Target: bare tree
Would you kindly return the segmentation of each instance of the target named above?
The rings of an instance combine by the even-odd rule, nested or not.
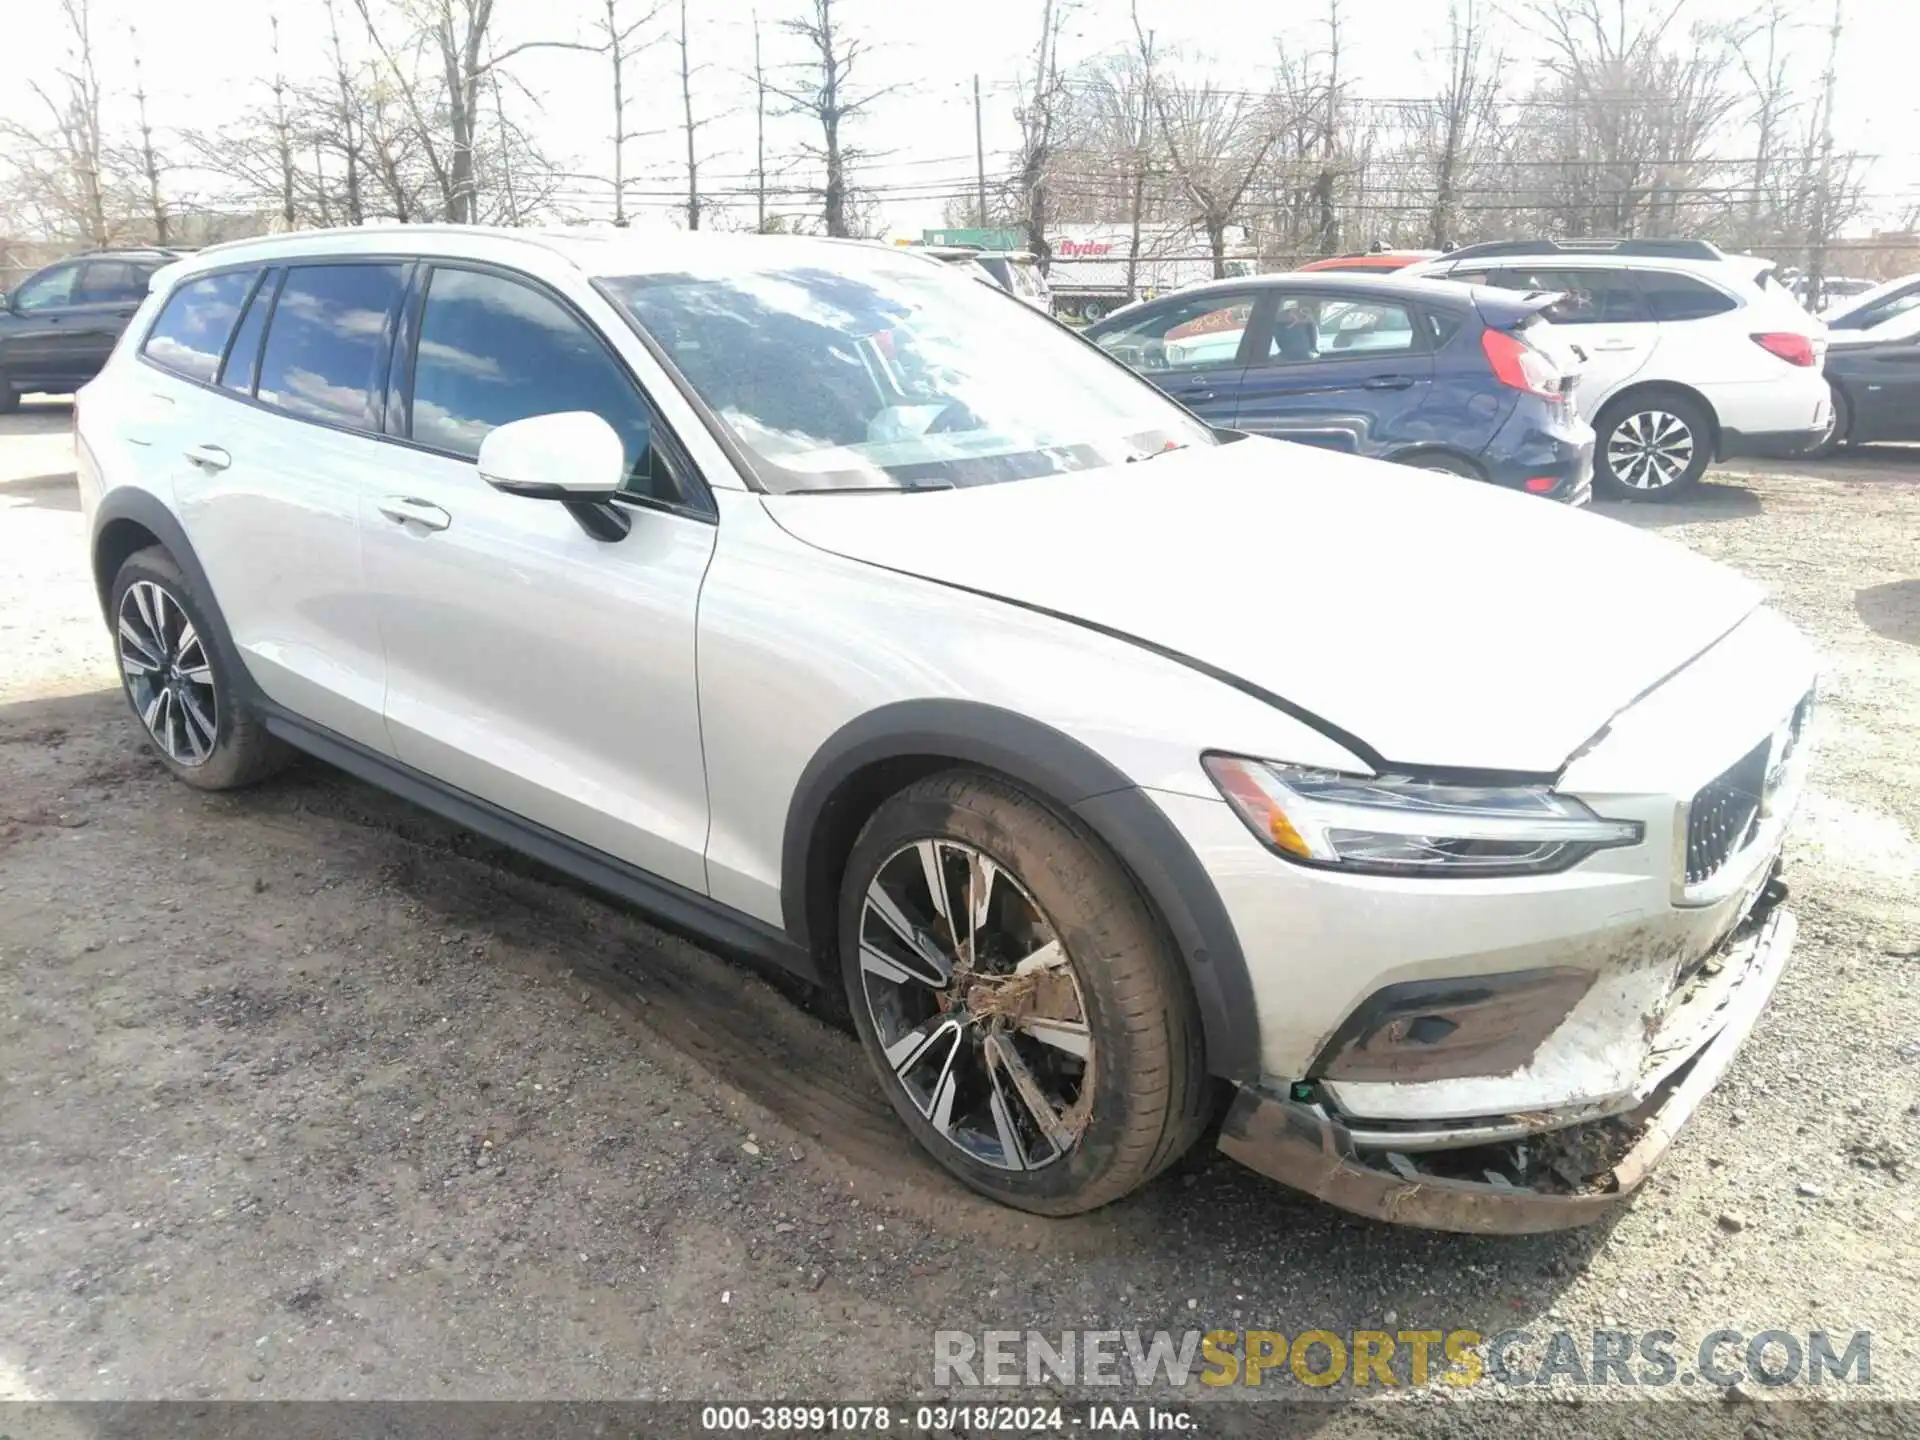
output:
[[[657,18],[662,8],[659,0],[630,17],[623,12],[623,0],[603,0],[603,12],[599,21],[604,37],[603,48],[610,65],[614,130],[612,134],[614,225],[627,226],[625,156],[627,142],[638,136],[627,129],[628,120],[625,86],[628,65],[650,42],[638,38]]]
[[[687,200],[685,210],[688,230],[699,230],[701,216],[696,135],[698,125],[695,120],[691,92],[691,73],[688,33],[688,13],[687,0],[679,0],[679,26],[677,44],[679,53],[687,175]]]
[[[1816,309],[1821,305],[1827,272],[1828,250],[1836,230],[1836,177],[1833,126],[1837,55],[1843,31],[1843,0],[1833,0],[1825,67],[1821,76],[1818,106],[1818,148],[1813,200],[1807,230],[1807,306]]]
[[[768,90],[762,57],[761,30],[756,9],[751,12],[753,36],[753,77],[756,101],[756,154],[755,177],[757,217],[756,230],[760,233],[767,233],[767,202],[765,136],[766,105]]]
[[[325,0],[334,75],[333,136],[342,156],[344,168],[344,204],[347,221],[356,226],[366,222],[362,180],[365,127],[359,113],[360,107],[342,45],[334,0]]]
[[[1060,33],[1071,6],[1069,0],[1041,0],[1041,31],[1035,48],[1033,82],[1019,110],[1022,140],[1017,182],[1028,249],[1034,253],[1044,272],[1052,253],[1047,236],[1047,184],[1063,90],[1058,55]]]
[[[1488,53],[1477,0],[1449,0],[1447,67],[1444,89],[1422,117],[1420,143],[1427,154],[1432,174],[1432,199],[1427,228],[1427,245],[1437,250],[1458,239],[1458,199],[1463,171],[1480,138],[1492,124],[1503,60],[1499,52]]]
[[[1192,82],[1168,76],[1157,79],[1151,92],[1170,169],[1190,202],[1193,222],[1206,233],[1216,277],[1225,277],[1227,229],[1241,219],[1244,200],[1277,140],[1273,108],[1268,99],[1218,87],[1209,76]]]
[[[1339,150],[1342,83],[1340,67],[1342,34],[1340,0],[1327,0],[1328,59],[1319,138],[1320,168],[1314,180],[1314,196],[1318,219],[1318,253],[1325,256],[1334,254],[1338,248],[1338,228],[1335,193],[1338,177],[1336,158]]]
[[[165,246],[170,242],[170,217],[161,191],[160,168],[147,111],[147,98],[141,71],[140,49],[137,32],[130,28],[135,86],[134,93],[138,112],[140,169],[146,183],[146,196],[156,245]]]
[[[849,177],[850,167],[866,154],[848,143],[844,132],[847,126],[897,87],[860,90],[853,79],[857,64],[871,49],[864,40],[846,31],[836,10],[837,0],[807,0],[807,11],[800,17],[781,21],[781,27],[802,41],[810,53],[788,86],[768,86],[790,105],[790,113],[807,117],[820,126],[821,143],[804,145],[803,152],[823,165],[824,181],[820,194],[825,229],[829,236],[851,236],[856,207]]]
[[[110,243],[114,226],[109,214],[109,157],[101,124],[101,92],[93,46],[89,0],[59,0],[59,13],[65,21],[69,50],[51,85],[30,78],[25,84],[46,112],[49,129],[43,133],[21,122],[0,122],[0,133],[8,142],[4,156],[22,200],[47,231],[100,249]]]
[[[275,153],[277,157],[281,188],[281,213],[284,229],[290,231],[297,226],[295,198],[292,128],[287,101],[288,88],[281,60],[278,17],[270,16],[270,27],[274,72],[271,84],[274,108]]]

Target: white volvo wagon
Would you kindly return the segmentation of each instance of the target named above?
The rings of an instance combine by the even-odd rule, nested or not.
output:
[[[168,268],[75,414],[92,564],[134,712],[169,771],[206,790],[257,781],[303,750],[594,884],[723,949],[841,987],[878,1080],[913,1138],[967,1185],[1040,1213],[1084,1211],[1138,1187],[1209,1131],[1240,1161],[1344,1207],[1404,1222],[1468,1230],[1540,1229],[1584,1220],[1635,1186],[1750,1031],[1785,965],[1793,931],[1776,870],[1804,759],[1814,657],[1748,582],[1664,540],[1485,486],[1208,429],[1141,379],[1020,302],[883,246],[773,237],[593,237],[414,227],[297,234],[213,247]],[[1577,600],[1625,577],[1640,604],[1600,614]]]

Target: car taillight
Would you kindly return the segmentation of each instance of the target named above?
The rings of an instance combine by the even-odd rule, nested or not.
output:
[[[1562,374],[1548,356],[1505,331],[1488,329],[1481,332],[1482,347],[1496,379],[1503,385],[1545,398],[1561,398]]]
[[[1812,367],[1816,362],[1815,347],[1811,337],[1795,332],[1769,332],[1753,334],[1751,338],[1755,343],[1790,364],[1801,367]]]

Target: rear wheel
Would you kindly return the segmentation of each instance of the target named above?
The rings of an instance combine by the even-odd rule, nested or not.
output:
[[[1829,426],[1808,453],[1817,456],[1831,456],[1848,443],[1852,421],[1851,409],[1845,396],[1839,388],[1830,384],[1831,408]]]
[[[4,374],[0,372],[0,414],[10,414],[18,409],[21,399],[20,393],[14,389]]]
[[[130,555],[116,575],[110,602],[124,693],[163,763],[178,779],[203,790],[223,790],[250,784],[284,767],[292,755],[240,704],[235,683],[239,660],[226,653],[209,621],[208,603],[199,598],[172,557],[157,546]]]
[[[1088,299],[1080,308],[1080,313],[1083,319],[1090,324],[1102,319],[1108,312],[1108,307],[1103,301],[1096,299]]]
[[[1683,396],[1652,392],[1643,396],[1628,396],[1605,407],[1596,424],[1595,488],[1610,499],[1671,499],[1695,487],[1711,458],[1713,425],[1701,405]]]
[[[1208,1095],[1195,1010],[1176,956],[1133,883],[1094,841],[1036,798],[994,777],[954,770],[925,779],[887,801],[867,823],[849,859],[839,908],[843,980],[863,1044],[896,1113],[931,1156],[971,1188],[1009,1205],[1043,1214],[1077,1214],[1124,1196],[1186,1151],[1205,1123]]]

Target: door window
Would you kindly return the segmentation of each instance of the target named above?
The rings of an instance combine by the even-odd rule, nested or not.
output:
[[[1600,267],[1559,269],[1549,266],[1509,266],[1491,271],[1481,283],[1526,293],[1559,291],[1564,297],[1542,312],[1550,322],[1560,324],[1638,323],[1653,319],[1628,271]]]
[[[259,367],[257,399],[298,416],[366,430],[378,430],[385,383],[390,318],[405,287],[406,268],[398,264],[345,264],[295,267],[288,271],[270,320]]]
[[[156,365],[186,378],[204,383],[213,381],[234,324],[254,278],[254,271],[230,271],[190,280],[176,288],[163,307],[143,346],[143,354]]]
[[[684,499],[648,438],[652,428],[648,405],[602,341],[564,306],[532,286],[489,273],[437,267],[432,274],[421,322],[412,384],[411,437],[418,442],[471,460],[488,431],[507,422],[555,412],[585,410],[607,419],[626,446],[628,492],[674,503]]]
[[[14,309],[23,313],[72,304],[72,294],[79,267],[75,265],[65,265],[38,273],[27,280],[13,293],[12,304]]]
[[[1905,290],[1898,291],[1868,305],[1839,316],[1828,322],[1831,329],[1842,330],[1868,330],[1920,308],[1920,284]]]
[[[1639,287],[1653,318],[1658,321],[1683,321],[1704,318],[1734,310],[1738,304],[1731,296],[1690,276],[1670,272],[1642,271],[1637,276]]]
[[[1211,292],[1171,302],[1128,324],[1096,336],[1096,344],[1134,369],[1151,371],[1192,369],[1230,364],[1236,360],[1252,312],[1254,296],[1246,292]]]
[[[146,295],[148,272],[126,261],[93,261],[82,267],[71,297],[74,304],[136,303]]]
[[[1418,347],[1411,314],[1405,306],[1389,302],[1345,297],[1285,294],[1279,299],[1268,347],[1268,362],[1279,364],[1303,363],[1321,360],[1406,353]]]
[[[272,309],[277,277],[276,272],[270,271],[254,291],[228,349],[220,376],[220,383],[223,388],[245,395],[251,395],[255,386],[261,342],[267,319]]]

